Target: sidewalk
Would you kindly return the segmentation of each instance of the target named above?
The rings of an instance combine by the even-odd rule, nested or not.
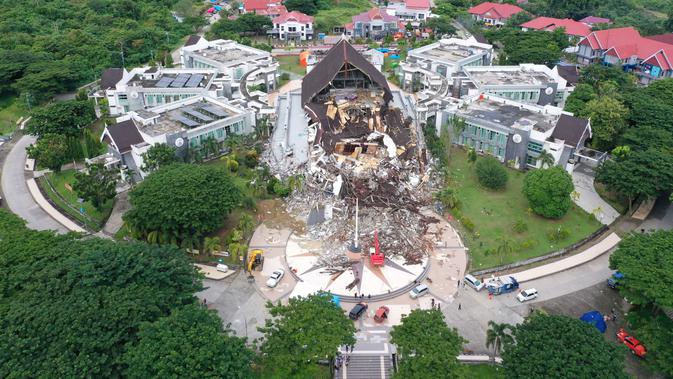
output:
[[[582,252],[564,259],[541,266],[533,268],[520,272],[512,274],[519,282],[524,282],[533,280],[572,268],[588,262],[609,251],[617,245],[622,240],[615,233],[611,233],[605,238],[596,244],[588,248]]]
[[[32,178],[27,180],[27,186],[30,193],[38,205],[51,217],[69,230],[75,232],[86,233],[86,230],[82,228],[78,225],[62,214],[51,205],[44,197],[39,189],[35,179]]]
[[[619,217],[619,213],[608,203],[599,196],[594,187],[594,178],[590,168],[580,165],[575,168],[572,174],[572,180],[576,190],[579,194],[579,198],[573,201],[588,213],[592,214],[596,214],[598,221],[605,225],[610,225]]]

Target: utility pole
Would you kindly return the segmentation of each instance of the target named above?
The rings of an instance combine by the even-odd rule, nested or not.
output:
[[[359,245],[358,237],[359,233],[359,200],[356,196],[356,202],[355,223],[355,227],[353,244],[351,245],[350,250],[355,253],[357,253],[361,252],[361,248]]]
[[[120,48],[121,54],[122,68],[126,67],[125,66],[124,52],[123,47],[123,41],[120,41]]]

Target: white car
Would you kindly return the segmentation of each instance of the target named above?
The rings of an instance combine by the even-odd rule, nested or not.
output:
[[[272,288],[277,286],[278,284],[281,280],[284,275],[284,270],[282,269],[278,269],[274,271],[273,272],[269,278],[266,283],[267,286]]]
[[[527,289],[522,291],[517,295],[517,299],[522,303],[526,301],[534,299],[538,297],[538,292],[536,289],[532,288],[531,289]]]
[[[216,266],[216,270],[222,272],[227,272],[229,268],[228,267],[227,265],[223,264],[217,264]]]
[[[413,288],[409,293],[410,297],[414,299],[418,298],[428,293],[429,292],[429,288],[424,284],[419,284],[419,285]]]

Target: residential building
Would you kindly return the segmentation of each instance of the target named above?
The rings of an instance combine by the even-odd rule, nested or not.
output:
[[[399,21],[398,17],[388,14],[383,8],[373,8],[367,11],[352,17],[352,23],[346,24],[345,29],[346,34],[355,38],[362,38],[381,39],[387,35],[395,33],[399,31],[398,21]]]
[[[569,161],[591,135],[590,121],[577,118],[557,107],[548,105],[542,106],[521,103],[489,95],[482,95],[463,100],[459,105],[451,107],[437,113],[437,125],[449,125],[453,128],[455,118],[465,121],[465,127],[454,139],[455,143],[472,147],[481,153],[491,155],[503,162],[507,162],[520,169],[539,167],[538,157],[542,151],[546,151],[554,157],[554,164],[565,168]]]
[[[548,17],[538,17],[520,25],[524,31],[531,30],[548,31],[552,31],[560,28],[564,28],[565,34],[569,36],[569,38],[581,38],[586,36],[591,33],[591,27],[586,24],[570,19],[560,19]]]
[[[639,32],[631,27],[602,30],[593,32],[578,43],[577,59],[580,64],[600,63],[608,65],[620,66],[627,71],[633,72],[638,78],[641,84],[647,84],[656,79],[673,77],[673,45],[657,39],[666,37],[654,36],[654,39],[640,36]]]
[[[432,16],[430,0],[404,0],[400,1],[389,2],[387,8],[387,12],[397,17],[402,22],[412,22],[412,24],[426,21],[426,20]]]
[[[288,12],[285,6],[283,5],[281,0],[244,0],[242,6],[242,13],[254,13],[258,15],[266,16],[272,19],[280,16]]]
[[[377,49],[370,49],[361,53],[378,71],[382,71],[383,66],[385,58],[385,54]]]
[[[499,26],[504,25],[511,16],[524,11],[523,9],[515,5],[511,4],[485,2],[468,9],[468,13],[470,13],[476,21],[484,22],[488,26]]]
[[[521,64],[516,66],[467,66],[462,69],[468,80],[474,84],[474,88],[468,90],[468,95],[476,95],[486,93],[520,102],[541,105],[556,105],[562,107],[569,94],[566,80],[556,72],[545,65],[527,64]]]
[[[222,82],[222,91],[218,93],[219,97],[233,98],[240,97],[240,88],[242,81],[248,86],[263,85],[268,92],[276,88],[278,63],[274,61],[270,53],[266,51],[243,45],[231,40],[218,40],[210,41],[203,38],[191,45],[182,47],[180,53],[182,65],[186,68],[207,69],[213,69],[218,71],[217,81]]]
[[[290,41],[299,42],[313,39],[313,17],[309,16],[297,11],[293,11],[280,15],[272,20],[273,28],[266,32],[274,38],[284,41]]]
[[[118,160],[118,165],[108,162],[110,166],[125,166],[143,177],[148,173],[142,172],[143,156],[151,146],[162,143],[176,148],[176,154],[186,160],[198,159],[207,155],[216,154],[223,149],[223,140],[234,134],[248,134],[254,132],[255,120],[254,113],[239,101],[231,102],[204,96],[199,96],[143,110],[135,110],[117,119],[117,123],[106,127],[100,139],[108,145],[108,153]]]
[[[399,65],[400,82],[405,90],[417,90],[421,88],[432,88],[440,86],[446,78],[450,78],[455,74],[461,72],[464,67],[490,65],[493,52],[492,45],[478,42],[473,38],[465,39],[449,38],[409,51],[406,60]]]
[[[591,27],[593,27],[602,24],[612,24],[611,20],[607,18],[598,17],[594,16],[587,16],[579,21]]]
[[[97,100],[104,97],[108,100],[109,115],[118,115],[155,106],[174,102],[195,96],[216,96],[218,88],[214,85],[216,70],[194,69],[171,69],[159,67],[140,67],[127,71],[123,69],[109,69],[102,74],[100,90],[91,96]]]

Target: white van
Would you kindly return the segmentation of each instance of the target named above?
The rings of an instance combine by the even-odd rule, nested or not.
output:
[[[428,293],[429,292],[429,288],[424,284],[419,284],[419,285],[413,288],[409,293],[411,298],[415,299],[424,295]]]
[[[484,288],[485,284],[480,281],[472,275],[469,274],[464,277],[464,283],[476,290],[477,292]]]

